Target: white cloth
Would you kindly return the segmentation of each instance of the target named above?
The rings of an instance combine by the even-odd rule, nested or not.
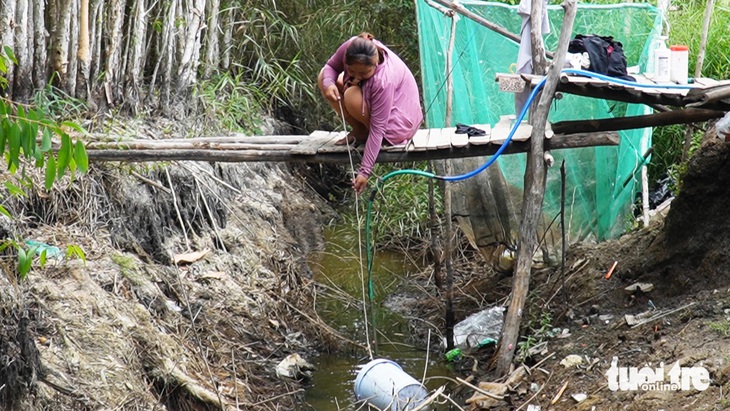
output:
[[[520,74],[526,73],[531,75],[533,71],[532,59],[531,38],[531,0],[521,0],[517,9],[517,13],[522,17],[521,38],[517,59],[517,73]],[[531,90],[527,88],[523,92],[515,94],[515,112],[519,114],[527,100]],[[550,33],[549,21],[547,15],[547,10],[548,0],[543,0],[542,11],[542,35]]]

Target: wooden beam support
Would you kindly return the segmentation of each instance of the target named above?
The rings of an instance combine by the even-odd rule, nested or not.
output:
[[[290,162],[335,163],[347,164],[350,160],[345,146],[342,152],[334,153],[321,153],[313,155],[293,155],[285,150],[219,150],[197,149],[134,149],[130,150],[114,149],[89,149],[87,153],[90,161],[154,162],[159,161],[203,161],[226,162]],[[437,150],[401,152],[391,152],[381,151],[376,162],[404,162],[494,155],[500,146],[493,144],[485,145],[470,145],[466,147]],[[614,132],[597,133],[557,134],[552,138],[545,141],[545,149],[552,150],[596,146],[604,146],[619,145],[619,135]],[[530,140],[523,142],[512,141],[503,154],[525,153],[530,150]]]
[[[725,113],[723,111],[700,109],[684,109],[647,115],[600,119],[587,120],[565,121],[558,122],[553,124],[552,128],[555,133],[585,133],[634,129],[663,126],[677,124],[682,124],[702,122],[717,118],[723,117]]]

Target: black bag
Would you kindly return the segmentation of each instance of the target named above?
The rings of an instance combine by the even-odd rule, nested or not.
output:
[[[624,53],[622,43],[616,41],[610,36],[587,35],[579,34],[569,43],[568,53],[588,53],[590,61],[590,66],[586,69],[596,73],[631,81],[635,81],[635,78],[628,75],[627,70],[627,62]]]

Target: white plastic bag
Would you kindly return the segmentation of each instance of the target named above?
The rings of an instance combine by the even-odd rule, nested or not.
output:
[[[472,314],[465,319],[454,326],[454,346],[461,349],[479,346],[490,340],[498,341],[500,336],[504,320],[504,307],[496,306]]]
[[[717,137],[725,139],[730,139],[730,111],[725,116],[716,123],[716,129]]]

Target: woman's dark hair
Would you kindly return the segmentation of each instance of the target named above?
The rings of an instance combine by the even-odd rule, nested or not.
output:
[[[357,63],[368,65],[373,65],[373,58],[379,57],[379,50],[373,41],[373,35],[369,33],[364,32],[354,39],[348,47],[346,51],[345,61],[348,66]]]

